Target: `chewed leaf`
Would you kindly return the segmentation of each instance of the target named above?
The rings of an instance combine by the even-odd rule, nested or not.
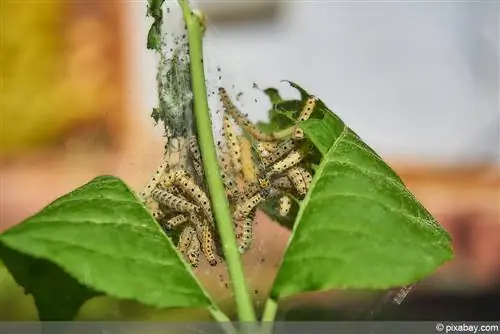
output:
[[[362,140],[320,101],[316,108],[323,114],[323,118],[314,118],[300,124],[308,139],[315,145],[322,155],[321,163],[315,170],[314,180],[308,193],[302,203],[295,222],[291,239],[272,289],[272,298],[283,297],[303,292],[333,289],[382,289],[411,284],[431,273],[453,256],[450,243],[451,239],[447,233],[409,191],[395,172]]]
[[[263,92],[269,97],[270,101],[273,105],[278,103],[282,101],[283,100],[279,93],[279,91],[275,88],[268,88],[263,90]]]
[[[14,277],[35,299],[41,320],[69,320],[87,299],[99,293],[122,299],[128,299],[159,308],[190,307],[202,307],[212,304],[209,299],[160,227],[130,189],[119,179],[109,176],[101,176],[50,204],[39,213],[0,235],[0,257]]]

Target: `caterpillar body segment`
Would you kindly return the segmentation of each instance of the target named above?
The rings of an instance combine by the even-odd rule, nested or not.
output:
[[[299,172],[301,173],[306,186],[306,193],[309,189],[312,182],[313,177],[311,173],[304,168],[302,167],[298,167]]]
[[[163,181],[162,186],[166,187],[174,185],[180,189],[195,201],[197,205],[201,208],[209,221],[213,224],[213,217],[212,213],[210,200],[206,194],[186,172],[182,170],[177,170],[166,175]]]
[[[306,194],[308,189],[302,173],[301,167],[291,167],[286,173],[289,179],[290,179],[298,193],[302,196]]]
[[[236,205],[234,213],[234,219],[238,220],[242,220],[246,217],[261,203],[265,200],[268,194],[268,191],[259,191],[259,192],[248,199]]]
[[[258,152],[261,157],[265,158],[269,156],[270,154],[270,152],[264,148],[265,147],[261,144],[264,142],[259,142],[256,147]]]
[[[284,176],[274,179],[272,183],[274,187],[284,189],[291,189],[293,186],[288,176]]]
[[[193,226],[187,225],[182,231],[179,237],[178,248],[180,252],[184,254],[189,248],[191,246],[191,242],[193,238],[196,238],[196,232]]]
[[[292,204],[291,198],[286,195],[283,196],[279,198],[279,214],[283,217],[287,216],[289,214]]]
[[[257,183],[251,183],[246,186],[239,200],[237,201],[240,203],[248,199],[260,191],[261,189],[260,185]]]
[[[318,100],[315,96],[310,96],[306,101],[305,105],[304,106],[299,115],[298,120],[300,122],[308,120],[313,112],[314,108],[315,107]],[[304,138],[304,134],[303,130],[296,126],[292,134],[293,138],[298,139],[302,139]]]
[[[158,221],[162,219],[165,216],[159,206],[159,203],[154,200],[153,198],[149,197],[145,199],[145,204],[148,209],[153,217]]]
[[[233,168],[234,173],[239,173],[242,169],[241,156],[241,152],[238,139],[236,133],[233,128],[231,121],[227,115],[223,115],[223,128],[224,136]]]
[[[199,259],[201,246],[198,238],[194,232],[192,239],[191,238],[191,243],[186,252],[186,255],[187,259],[191,266],[196,268],[199,264]]]
[[[285,158],[277,162],[273,165],[269,167],[268,172],[269,175],[273,175],[284,172],[285,171],[295,166],[301,162],[305,157],[306,154],[305,154],[304,150],[295,150],[291,152],[285,157]]]
[[[190,138],[189,136],[188,142],[189,150],[193,159],[192,160],[192,164],[195,171],[201,180],[205,179],[204,178],[204,170],[202,164],[202,160],[197,141],[197,139],[195,136],[191,136]]]
[[[263,161],[266,167],[267,167],[278,161],[284,157],[292,151],[295,147],[295,141],[292,139],[288,139],[281,143],[274,152],[268,155]]]
[[[206,217],[212,224],[214,223],[210,200],[204,191],[190,178],[186,172],[180,171],[177,175],[176,185],[184,192],[188,194],[202,209]]]
[[[302,129],[301,129],[297,126],[296,126],[293,132],[292,137],[295,139],[300,140],[298,139],[303,139],[304,137],[304,133]]]
[[[155,189],[157,185],[160,181],[162,176],[165,172],[168,166],[169,165],[167,160],[165,160],[165,156],[162,162],[141,193],[140,196],[142,199],[144,201],[151,196],[151,192]]]
[[[168,230],[174,229],[175,228],[187,222],[188,221],[188,217],[184,214],[179,214],[167,220],[164,224],[165,228]]]
[[[298,120],[299,122],[308,120],[313,112],[314,109],[318,100],[318,98],[312,95],[306,100],[306,102],[304,106],[299,115]]]
[[[271,153],[276,151],[279,147],[280,143],[279,141],[274,141],[276,142],[259,142],[257,145],[262,149]]]
[[[252,213],[250,216],[245,218],[243,221],[242,228],[241,237],[240,241],[238,245],[238,250],[240,254],[244,254],[250,247],[253,239],[253,224],[254,216]]]
[[[189,202],[183,198],[174,195],[164,190],[156,189],[151,194],[153,198],[160,203],[165,205],[175,211],[182,212],[198,211],[199,207]]]
[[[242,170],[241,170],[245,183],[253,183],[257,181],[256,172],[252,154],[252,148],[251,144],[249,140],[243,136],[238,137],[239,144],[241,151],[241,160]]]
[[[202,229],[202,250],[205,256],[205,257],[210,265],[213,266],[217,265],[217,260],[215,254],[216,251],[215,242],[211,227],[209,224],[203,224]]]
[[[275,139],[273,135],[266,134],[260,130],[242,113],[238,110],[229,97],[226,91],[223,87],[219,87],[219,95],[223,106],[225,110],[243,130],[258,140],[265,141],[274,141]]]

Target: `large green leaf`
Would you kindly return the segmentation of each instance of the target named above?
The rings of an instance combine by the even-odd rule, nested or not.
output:
[[[135,194],[119,179],[109,176],[101,176],[50,204],[39,213],[0,235],[0,256],[15,279],[35,299],[41,320],[65,320],[73,318],[81,305],[89,298],[102,293],[118,298],[138,301],[144,304],[160,308],[187,307],[207,307],[211,302],[169,240],[147,210],[137,199]]]
[[[333,289],[380,289],[411,284],[431,273],[439,266],[453,256],[450,244],[451,239],[447,233],[409,191],[395,172],[338,117],[319,100],[313,118],[300,124],[307,137],[322,154],[321,164],[317,167],[311,188],[301,204],[293,229],[291,239],[273,286],[271,295],[275,299],[303,292]],[[301,89],[303,100],[309,94]]]

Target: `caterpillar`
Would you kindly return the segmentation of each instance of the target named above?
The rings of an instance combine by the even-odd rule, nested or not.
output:
[[[245,183],[255,183],[257,180],[255,168],[252,155],[252,148],[250,143],[248,139],[243,136],[239,136],[238,140],[240,145],[241,153],[242,173]]]
[[[241,153],[239,143],[235,132],[232,126],[230,119],[224,114],[223,121],[223,128],[224,136],[226,140],[226,144],[228,148],[229,155],[232,163],[234,173],[238,173],[242,170],[241,157],[240,158]]]
[[[156,187],[161,178],[161,177],[165,172],[169,164],[168,163],[168,162],[165,155],[162,162],[143,190],[140,195],[144,202],[151,194],[151,193]]]
[[[288,196],[284,195],[285,196],[280,197],[279,202],[279,214],[284,217],[287,216],[290,211],[292,204],[291,200]]]
[[[238,250],[240,254],[244,254],[250,247],[253,239],[253,225],[254,215],[249,215],[251,216],[247,217],[243,220],[242,229],[241,239],[239,244],[238,246]]]
[[[299,163],[304,159],[305,155],[305,153],[301,150],[295,150],[287,154],[289,155],[282,160],[281,160],[276,163],[269,168],[268,173],[269,175],[273,175],[275,174],[280,173],[292,167],[293,167]]]
[[[232,102],[229,97],[226,91],[223,87],[219,87],[219,95],[223,106],[225,110],[245,132],[249,133],[250,135],[258,140],[265,141],[273,141],[275,140],[274,136],[266,134],[260,130],[242,113],[236,107]]]
[[[207,224],[203,224],[202,231],[202,237],[203,242],[202,245],[202,250],[208,262],[211,266],[213,266],[217,265],[217,260],[215,256],[215,243],[211,229],[211,227]]]
[[[191,245],[191,240],[196,237],[196,232],[194,228],[192,226],[188,225],[182,231],[179,237],[178,248],[180,252],[184,254],[187,251]]]
[[[197,174],[200,178],[200,180],[204,180],[204,171],[203,169],[201,156],[198,145],[197,140],[195,136],[191,136],[188,140],[189,150],[193,158],[192,161],[193,166]]]
[[[185,214],[180,214],[171,218],[164,223],[165,228],[168,230],[174,229],[176,227],[188,221],[188,219]]]
[[[302,175],[303,178],[306,185],[306,186],[307,191],[310,187],[313,178],[311,173],[304,168],[300,167],[299,170],[299,171]]]
[[[234,213],[234,219],[238,220],[242,220],[246,218],[258,205],[266,199],[266,195],[268,195],[264,192],[261,191],[256,194],[242,202],[236,205]]]
[[[301,167],[291,167],[286,173],[288,177],[297,191],[302,196],[306,194],[307,190],[307,188],[305,180],[304,180],[302,172]]]
[[[286,189],[290,189],[292,188],[292,184],[290,180],[287,176],[283,176],[277,178],[272,182],[274,187]]]
[[[266,167],[278,161],[289,153],[295,148],[295,144],[294,140],[290,139],[288,139],[281,143],[274,152],[268,155],[263,161]]]
[[[149,197],[147,199],[146,197],[145,204],[146,206],[149,210],[151,214],[157,221],[162,219],[164,216],[164,214],[160,209],[158,202],[157,202],[153,199]]]
[[[303,121],[308,120],[311,115],[317,102],[317,98],[314,96],[310,96],[307,100],[304,106],[299,115],[298,121],[300,122]],[[299,139],[305,138],[304,137],[304,135],[303,130],[296,126],[296,127],[293,134],[294,138]]]
[[[213,216],[211,208],[211,204],[209,199],[205,192],[193,181],[185,171],[181,170],[178,170],[167,174],[165,178],[162,181],[162,186],[167,187],[173,184],[180,188],[184,192],[188,194],[202,209],[207,219],[213,224]]]
[[[152,197],[157,201],[176,211],[180,212],[184,212],[197,211],[199,208],[195,205],[180,197],[174,195],[164,190],[158,189],[154,189],[152,192]]]
[[[197,267],[199,263],[200,247],[200,242],[196,235],[196,233],[194,233],[192,239],[191,238],[191,243],[186,252],[187,259],[191,266],[196,267]]]

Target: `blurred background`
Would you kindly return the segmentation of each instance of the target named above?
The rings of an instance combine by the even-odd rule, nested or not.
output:
[[[284,301],[281,319],[334,319],[352,317],[365,307],[382,317],[394,319],[459,320],[498,320],[500,293],[500,173],[499,50],[500,12],[498,2],[420,2],[312,1],[241,1],[224,2],[207,0],[196,4],[205,11],[208,21],[206,57],[222,66],[225,84],[243,87],[255,82],[261,87],[285,87],[279,80],[290,79],[317,95],[389,163],[400,175],[415,195],[453,236],[456,259],[414,288],[404,304],[389,312],[383,296],[366,302],[352,294],[311,294]],[[22,221],[62,195],[102,174],[118,175],[139,192],[159,163],[163,147],[160,128],[154,128],[149,115],[156,102],[156,58],[145,46],[150,22],[146,17],[146,1],[8,1],[2,1],[0,66],[2,74],[0,128],[0,231]],[[243,258],[257,299],[264,299],[290,233],[259,214],[256,235],[256,246]],[[36,316],[30,297],[25,297],[10,279],[0,279],[0,319],[31,319]],[[118,313],[110,311],[117,303],[106,300],[87,313],[89,318],[118,317],[152,319],[151,312],[129,305]],[[230,305],[230,300],[221,275],[201,270],[199,274],[207,285]],[[253,120],[265,119],[267,107],[260,102],[243,104]]]

